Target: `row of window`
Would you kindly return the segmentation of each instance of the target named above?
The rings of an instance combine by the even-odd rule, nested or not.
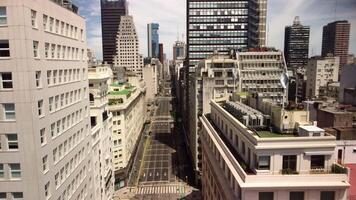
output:
[[[69,129],[78,123],[83,120],[84,116],[83,117],[82,109],[76,111],[71,114],[67,115],[67,117],[63,117],[63,118],[58,120],[58,121],[51,124],[50,129],[51,137],[54,138],[59,136],[67,130]]]
[[[189,31],[189,36],[192,37],[226,37],[247,36],[247,31],[239,30],[232,30],[228,31]]]
[[[45,43],[44,48],[45,59],[54,59],[73,60],[84,60],[85,57],[84,52],[85,52],[84,49],[81,49],[81,53],[79,56],[79,48],[71,47],[62,45],[47,43]],[[34,41],[34,56],[35,58],[39,58],[38,46],[38,42],[36,41]]]
[[[43,15],[43,26],[44,30],[53,33],[79,40],[79,38],[82,42],[84,39],[83,29],[81,29],[77,27],[64,22],[57,19],[55,19],[46,15]],[[36,11],[31,10],[31,16],[32,26],[37,29],[37,15]]]
[[[248,1],[217,1],[213,2],[189,2],[189,8],[233,8],[248,8]]]
[[[193,45],[196,44],[202,44],[206,45],[213,44],[221,44],[225,45],[230,44],[247,44],[247,38],[191,38],[189,42],[189,43]]]
[[[248,55],[239,55],[239,60],[242,62],[248,60],[267,60],[265,61],[271,60],[276,61],[280,61],[282,60],[282,56],[281,54],[269,55],[257,55],[249,54],[251,55],[246,54]]]
[[[86,88],[84,88],[83,94],[81,89],[75,90],[58,95],[50,97],[49,98],[49,112],[51,113],[64,108],[70,105],[78,102],[85,98],[86,98]]]
[[[306,199],[305,194],[305,192],[301,191],[291,191],[289,194],[289,200],[302,200]],[[321,191],[320,194],[320,200],[335,200],[336,197],[335,192],[336,191]],[[274,200],[274,192],[259,192],[259,200]]]
[[[253,62],[247,63],[249,62],[242,63],[240,64],[242,68],[248,68],[246,69],[253,68],[284,68],[284,62],[280,62],[283,60],[279,61],[274,61],[276,62],[266,61],[267,62],[261,61]]]
[[[222,24],[190,24],[189,26],[189,30],[247,30],[248,26],[247,27],[247,23],[226,23]]]
[[[17,180],[21,179],[21,165],[18,163],[0,163],[0,180],[4,180],[2,179],[9,180]]]
[[[47,84],[50,86],[55,86],[57,85],[69,83],[81,80],[80,74],[80,70],[79,68],[77,69],[73,69],[55,70],[47,70]],[[84,80],[86,79],[86,70],[84,67],[82,70],[82,80]]]
[[[211,15],[217,16],[230,15],[247,15],[248,13],[248,9],[242,9],[231,8],[227,9],[191,9],[189,10],[189,14],[190,16]]]
[[[78,166],[84,159],[85,156],[83,155],[84,153],[84,148],[80,151],[68,162],[55,174],[55,186],[57,190],[67,179],[75,170]],[[85,170],[85,164],[83,169]],[[81,174],[81,173],[82,172],[78,173]]]
[[[234,22],[247,23],[248,21],[248,20],[247,16],[232,16],[226,17],[228,16],[224,16],[222,17],[191,17],[189,20],[190,23],[229,23]]]
[[[191,53],[195,52],[208,51],[212,53],[212,52],[216,50],[220,52],[227,52],[231,49],[237,49],[246,47],[248,45],[238,44],[231,44],[227,45],[227,44],[220,45],[214,44],[216,45],[190,45],[189,49]]]

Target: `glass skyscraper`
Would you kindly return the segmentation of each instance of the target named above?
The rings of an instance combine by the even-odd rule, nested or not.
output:
[[[158,34],[159,28],[159,24],[157,23],[151,23],[147,25],[148,43],[148,57],[154,58],[158,58],[159,54],[159,32]]]

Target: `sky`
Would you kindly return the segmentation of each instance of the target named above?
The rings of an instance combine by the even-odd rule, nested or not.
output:
[[[356,54],[356,0],[268,0],[267,21],[267,46],[274,47],[283,50],[284,46],[284,27],[292,24],[295,16],[299,16],[302,24],[311,26],[310,44],[310,48],[309,52],[310,56],[316,55],[320,55],[321,51],[322,27],[328,23],[337,20],[348,20],[351,24],[350,47],[348,52]],[[185,41],[186,5],[186,0],[128,0],[129,4],[129,14],[133,16],[137,32],[139,36],[140,52],[147,57],[147,23],[155,22],[160,24],[160,41],[164,46],[164,50],[168,58],[172,58],[172,48],[174,43],[177,39]],[[87,37],[88,47],[95,51],[97,59],[102,59],[100,9],[100,0],[72,0],[79,8],[80,15],[86,17],[87,27]]]

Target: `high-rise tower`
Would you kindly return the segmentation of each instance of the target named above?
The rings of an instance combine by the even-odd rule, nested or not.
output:
[[[341,67],[346,64],[347,64],[348,53],[349,47],[350,29],[351,25],[348,21],[344,20],[342,21],[337,21],[330,23],[327,25],[323,27],[322,49],[322,56],[325,57],[329,54],[340,57],[340,67]]]
[[[304,67],[306,67],[308,63],[309,45],[309,41],[310,27],[308,26],[303,26],[300,21],[299,17],[295,17],[294,21],[292,26],[289,26],[285,27],[285,34],[284,49],[286,61],[288,69],[306,68]]]
[[[122,17],[128,14],[127,4],[126,0],[101,0],[101,12],[102,34],[102,41],[103,57],[103,61],[109,63],[107,64],[112,64],[116,53],[116,45],[117,33],[119,30],[119,25]]]
[[[154,58],[158,58],[159,54],[159,32],[158,34],[159,28],[159,24],[157,23],[149,23],[151,24],[147,24],[148,49],[148,57]]]

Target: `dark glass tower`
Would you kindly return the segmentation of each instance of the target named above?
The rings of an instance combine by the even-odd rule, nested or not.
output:
[[[102,39],[103,57],[103,61],[108,63],[112,65],[114,57],[116,54],[116,40],[121,16],[127,15],[128,13],[126,0],[101,0],[101,12],[102,34]]]
[[[308,62],[309,47],[309,43],[310,27],[308,26],[303,26],[300,22],[299,17],[295,17],[294,21],[292,26],[289,26],[285,27],[285,33],[284,50],[286,62],[288,69],[301,69],[305,68]]]
[[[327,54],[332,54],[332,55],[340,57],[340,67],[341,67],[346,64],[347,64],[347,62],[349,47],[350,31],[351,25],[348,21],[344,20],[342,21],[337,21],[330,23],[327,25],[323,27],[322,49],[322,56],[327,56]]]

